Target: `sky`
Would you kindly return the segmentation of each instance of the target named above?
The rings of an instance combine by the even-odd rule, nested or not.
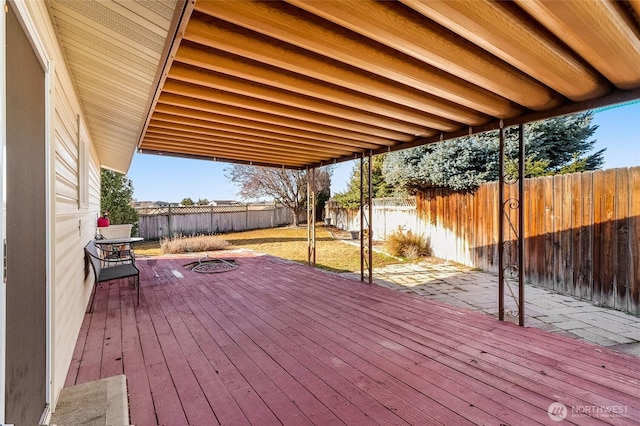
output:
[[[225,170],[231,168],[231,164],[218,162],[145,154],[135,154],[127,176],[133,181],[134,197],[137,201],[156,201],[179,202],[185,198],[190,198],[196,202],[200,199],[217,200],[234,200],[241,201],[237,195],[238,189],[225,176]],[[604,148],[605,169],[623,167],[640,166],[640,102],[596,111],[593,124],[599,125],[593,138],[597,140],[595,150]],[[356,162],[350,161],[335,165],[332,177],[332,193],[345,191],[352,170]]]

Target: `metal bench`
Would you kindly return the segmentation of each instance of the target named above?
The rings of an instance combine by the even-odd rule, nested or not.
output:
[[[115,259],[111,259],[105,256],[100,256],[98,253],[99,250],[94,241],[90,241],[84,248],[86,258],[90,263],[94,272],[95,282],[94,288],[92,294],[92,298],[88,312],[92,312],[97,290],[98,284],[102,282],[106,282],[123,278],[134,277],[137,288],[137,303],[139,306],[140,292],[139,270],[135,265],[135,257],[131,254],[128,258],[124,259],[119,256]]]

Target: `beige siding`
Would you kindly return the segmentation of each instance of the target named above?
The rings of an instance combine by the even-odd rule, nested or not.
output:
[[[55,217],[54,232],[55,236],[54,275],[52,298],[54,307],[53,328],[53,346],[55,363],[53,367],[54,396],[63,386],[87,302],[90,296],[92,280],[91,276],[85,277],[83,246],[92,238],[99,209],[99,169],[95,155],[90,155],[89,176],[89,207],[85,208],[78,208],[79,164],[77,142],[77,122],[75,114],[57,114],[61,110],[80,112],[79,106],[70,103],[66,95],[72,88],[71,84],[60,81],[56,88],[55,107],[56,111],[55,132],[56,136],[55,147]],[[81,141],[89,141],[86,132],[81,132]]]
[[[51,86],[50,108],[48,117],[50,124],[51,156],[50,193],[52,214],[51,221],[51,307],[52,333],[51,337],[52,395],[54,407],[64,383],[91,290],[93,280],[92,276],[85,276],[83,246],[94,236],[96,219],[99,211],[100,189],[99,161],[84,122],[83,112],[50,21],[44,2],[24,2],[35,27],[38,39],[51,62],[48,76]],[[78,114],[82,123],[81,140],[88,144],[88,170],[89,202],[88,207],[80,208],[78,201],[79,169],[78,145]]]

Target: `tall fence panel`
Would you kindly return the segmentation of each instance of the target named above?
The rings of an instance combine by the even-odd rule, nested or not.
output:
[[[640,314],[640,167],[633,167],[529,179],[525,180],[525,259],[524,268],[527,281],[561,293],[575,296],[605,306]],[[373,238],[382,239],[399,227],[429,236],[436,256],[494,272],[498,270],[498,187],[496,182],[482,185],[475,193],[460,194],[440,189],[421,192],[406,205],[395,205],[390,201],[374,201]],[[334,203],[327,203],[326,215],[341,229],[356,229],[357,209],[341,209]],[[409,206],[415,201],[415,208]]]
[[[156,240],[177,235],[191,235],[214,234],[275,227],[293,223],[289,210],[281,206],[269,205],[232,205],[230,206],[190,206],[180,207],[144,208],[138,209],[139,217],[139,236],[149,240]]]
[[[527,280],[552,290],[589,300],[601,305],[640,314],[639,296],[640,278],[640,167],[614,169],[530,179],[525,182],[525,273]],[[424,233],[430,235],[436,255],[497,273],[497,244],[495,238],[497,227],[497,184],[483,184],[474,194],[459,194],[438,190],[425,191],[417,195],[417,214]]]

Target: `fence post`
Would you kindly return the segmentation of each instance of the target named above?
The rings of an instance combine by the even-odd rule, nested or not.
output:
[[[214,206],[212,205],[210,205],[210,235],[213,235],[213,231],[214,213]]]
[[[172,228],[171,224],[172,220],[172,215],[171,204],[169,204],[168,209],[168,221],[167,225],[168,231],[168,238],[171,239],[172,237]]]

